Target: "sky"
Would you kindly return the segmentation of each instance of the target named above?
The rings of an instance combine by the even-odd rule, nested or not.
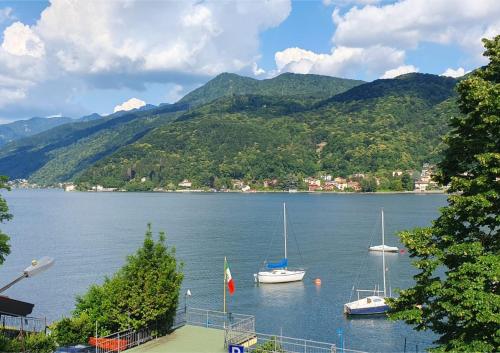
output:
[[[0,124],[36,116],[63,116],[78,117],[95,112],[103,115],[148,104],[172,103],[222,72],[231,72],[259,79],[268,79],[285,72],[317,74],[370,81],[381,78],[391,78],[409,72],[419,72],[458,77],[486,63],[480,38],[500,35],[500,6],[498,0],[328,0],[311,1],[273,0],[185,0],[181,1],[143,0],[53,0],[49,1],[0,1]]]

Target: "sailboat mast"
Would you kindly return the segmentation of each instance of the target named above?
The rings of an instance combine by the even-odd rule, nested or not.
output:
[[[286,213],[286,205],[287,204],[283,203],[283,207],[284,223],[284,256],[286,260],[287,258],[287,230]]]
[[[382,208],[381,210],[381,215],[382,235],[382,251],[383,271],[383,287],[384,297],[386,297],[386,274],[385,255],[385,241],[384,222],[384,212]]]

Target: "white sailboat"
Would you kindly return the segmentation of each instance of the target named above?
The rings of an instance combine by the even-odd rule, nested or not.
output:
[[[256,282],[261,283],[285,283],[290,282],[301,281],[305,274],[305,270],[301,269],[296,269],[294,270],[288,269],[287,246],[287,232],[286,209],[286,205],[287,204],[283,203],[284,241],[284,258],[280,262],[276,263],[268,263],[265,270],[254,274],[254,278]]]
[[[344,313],[348,315],[366,315],[381,314],[385,313],[389,310],[389,306],[385,302],[385,298],[387,298],[386,277],[385,250],[386,251],[385,241],[384,220],[384,213],[382,208],[381,213],[382,241],[381,249],[382,255],[383,288],[383,292],[379,290],[378,286],[371,290],[356,290],[358,296],[358,300],[344,304]],[[368,293],[372,293],[373,294],[364,298],[360,298],[360,293]]]
[[[375,245],[377,246],[373,246],[369,247],[369,250],[372,251],[383,252],[381,251],[388,252],[398,252],[398,247],[391,246],[385,245]]]

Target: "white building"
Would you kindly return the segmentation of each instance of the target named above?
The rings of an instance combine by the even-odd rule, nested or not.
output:
[[[181,187],[190,188],[192,186],[192,182],[187,179],[185,179],[180,183],[177,185]]]

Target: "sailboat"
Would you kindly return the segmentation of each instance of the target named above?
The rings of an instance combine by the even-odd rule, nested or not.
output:
[[[348,315],[366,315],[381,314],[385,313],[389,310],[389,306],[385,302],[385,298],[387,298],[386,277],[385,250],[386,249],[385,244],[384,217],[384,213],[382,208],[381,213],[382,241],[381,251],[382,253],[382,262],[383,284],[383,291],[379,290],[378,286],[371,290],[356,290],[359,298],[355,301],[344,304],[344,313]],[[360,299],[360,292],[371,292],[372,295]]]
[[[280,262],[276,263],[267,263],[266,269],[255,274],[254,273],[254,278],[257,283],[285,283],[290,282],[301,281],[305,274],[305,270],[299,269],[294,270],[288,269],[287,246],[287,232],[286,209],[286,205],[287,204],[283,203],[283,220],[284,226],[283,230],[284,234],[284,258]]]

